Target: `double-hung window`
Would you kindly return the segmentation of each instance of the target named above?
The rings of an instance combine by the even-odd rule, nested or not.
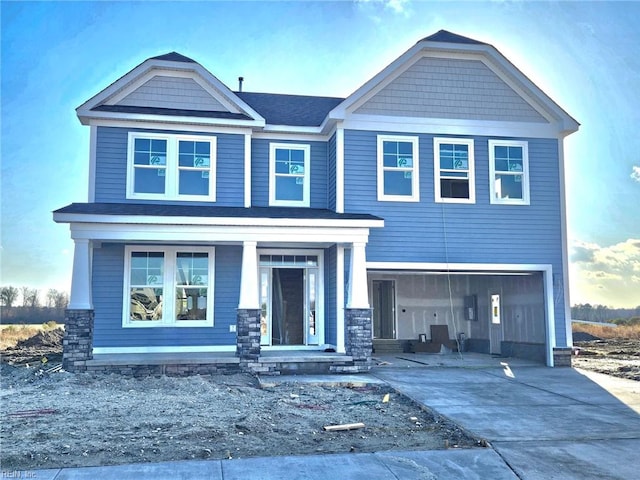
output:
[[[216,137],[148,133],[140,132],[129,132],[127,198],[138,199],[173,199],[215,201],[216,153]]]
[[[379,201],[396,201],[419,202],[419,161],[418,157],[419,145],[419,140],[417,136],[400,136],[378,135],[377,140],[377,197]]]
[[[526,205],[530,204],[529,193],[528,148],[528,143],[524,141],[489,140],[490,194],[490,200],[492,204],[505,204]]]
[[[310,146],[304,144],[270,143],[270,170],[270,199],[269,204],[273,206],[295,206],[308,207],[310,203]]]
[[[175,247],[127,246],[125,251],[124,312],[123,325],[127,327],[186,326],[213,326],[213,295],[214,249],[202,247]]]
[[[475,203],[474,153],[474,143],[472,139],[443,138],[434,138],[434,179],[435,201],[440,202],[463,203]]]

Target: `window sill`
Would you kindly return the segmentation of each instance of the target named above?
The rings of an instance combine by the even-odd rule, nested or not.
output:
[[[174,323],[163,323],[159,321],[146,321],[130,322],[126,322],[122,324],[122,328],[186,328],[209,327],[215,326],[213,320],[207,320],[205,321],[182,321]]]

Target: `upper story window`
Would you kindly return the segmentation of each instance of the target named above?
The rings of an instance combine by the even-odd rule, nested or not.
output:
[[[299,206],[308,207],[310,203],[310,146],[302,144],[270,143],[270,177],[269,181],[270,197],[270,206]]]
[[[215,201],[215,184],[216,138],[212,137],[130,132],[129,136],[127,198],[144,199],[174,199]]]
[[[127,246],[125,259],[124,327],[186,326],[213,326],[213,291],[214,249],[202,247],[177,247]]]
[[[435,202],[475,203],[474,153],[474,143],[472,139],[439,138],[434,138],[434,152]]]
[[[494,204],[507,204],[526,205],[530,204],[529,192],[528,149],[528,143],[524,141],[489,140],[490,194],[490,201]]]
[[[400,136],[378,135],[377,140],[377,196],[379,201],[419,201],[419,163],[418,154],[419,140],[417,136]]]

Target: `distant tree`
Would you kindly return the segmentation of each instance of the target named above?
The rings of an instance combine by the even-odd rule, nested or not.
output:
[[[17,288],[12,286],[1,287],[0,294],[0,300],[3,306],[11,308],[16,301],[19,293]]]
[[[47,298],[47,306],[51,308],[65,308],[68,303],[68,296],[65,292],[59,291],[55,289],[49,289],[46,296]]]
[[[39,293],[37,289],[24,286],[19,290],[21,290],[23,303],[23,307],[29,307],[33,308],[39,306]]]

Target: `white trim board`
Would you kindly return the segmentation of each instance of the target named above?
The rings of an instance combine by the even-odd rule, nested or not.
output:
[[[212,346],[155,346],[123,347],[93,347],[93,354],[97,355],[106,354],[125,354],[148,353],[187,353],[191,352],[196,353],[211,353],[234,352],[236,351],[236,345]],[[169,326],[168,328],[173,328]]]

